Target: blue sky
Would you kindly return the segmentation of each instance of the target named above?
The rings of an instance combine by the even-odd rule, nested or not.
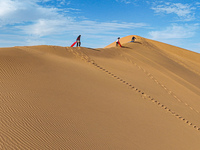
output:
[[[83,47],[99,48],[103,47],[115,41],[117,37],[123,37],[129,35],[137,35],[159,41],[191,50],[200,53],[200,2],[193,0],[168,0],[166,1],[158,0],[83,0],[22,0],[0,0],[0,47],[22,46],[31,45],[51,45],[70,46],[75,41],[77,36],[81,33],[82,37],[81,41]]]

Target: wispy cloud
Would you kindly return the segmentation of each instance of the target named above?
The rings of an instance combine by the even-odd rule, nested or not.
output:
[[[143,0],[116,0],[114,1],[126,4],[133,4],[134,6],[138,6],[143,3],[149,3],[149,1]]]
[[[174,3],[166,2],[155,6],[150,9],[152,9],[156,12],[154,13],[161,14],[159,13],[173,14],[177,15],[181,21],[191,21],[195,19],[195,13],[194,11],[196,8],[189,4]]]
[[[131,0],[116,0],[117,2],[121,2],[126,4],[130,4],[131,2]]]
[[[171,39],[190,38],[194,36],[196,32],[196,31],[199,27],[199,24],[193,24],[187,25],[189,24],[180,25],[176,24],[172,24],[171,26],[166,28],[165,30],[157,31],[153,31],[149,32],[149,36],[150,35],[152,39],[158,40],[165,39]]]
[[[74,32],[78,33],[97,34],[109,34],[118,30],[126,29],[143,28],[148,26],[147,24],[143,23],[129,23],[123,22],[125,23],[111,22],[99,22],[88,20],[83,20],[78,22],[75,20],[63,18],[63,20],[41,19],[30,25],[23,26],[19,26],[19,28],[25,32],[26,34],[38,36],[40,37],[55,34],[60,35],[58,34],[63,34],[63,32]]]

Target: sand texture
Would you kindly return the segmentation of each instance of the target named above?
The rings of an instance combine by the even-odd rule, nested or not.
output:
[[[132,36],[128,36],[120,39],[123,47],[115,47],[115,43],[110,44],[106,48],[98,49],[69,47],[47,46],[14,47],[10,48],[0,48],[0,149],[5,150],[19,149],[20,150],[34,149],[49,150],[63,149],[70,150],[200,150],[200,54],[196,53],[170,45],[136,36],[137,40],[133,43],[128,43]]]

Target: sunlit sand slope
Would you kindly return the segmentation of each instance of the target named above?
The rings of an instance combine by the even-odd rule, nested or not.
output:
[[[138,36],[135,43],[128,43],[132,36],[124,37],[124,42],[122,42],[122,48],[110,46],[103,49],[79,48],[48,46],[18,47],[0,49],[0,129],[0,149],[99,149],[103,150],[108,149],[145,150],[150,149],[161,150],[196,150],[200,149],[200,58],[200,54],[195,53],[179,48],[159,42],[146,39]]]

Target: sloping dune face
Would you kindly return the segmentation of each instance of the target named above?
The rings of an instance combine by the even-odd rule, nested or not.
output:
[[[103,49],[78,48],[49,46],[2,48],[0,50],[0,118],[0,149],[93,149],[99,149],[103,150],[107,149],[146,150],[148,149],[161,150],[195,150],[200,149],[200,60],[200,54],[195,53],[166,44],[136,36],[137,40],[133,43],[128,43],[132,36],[129,36],[121,39],[122,47],[114,47],[115,43]]]

